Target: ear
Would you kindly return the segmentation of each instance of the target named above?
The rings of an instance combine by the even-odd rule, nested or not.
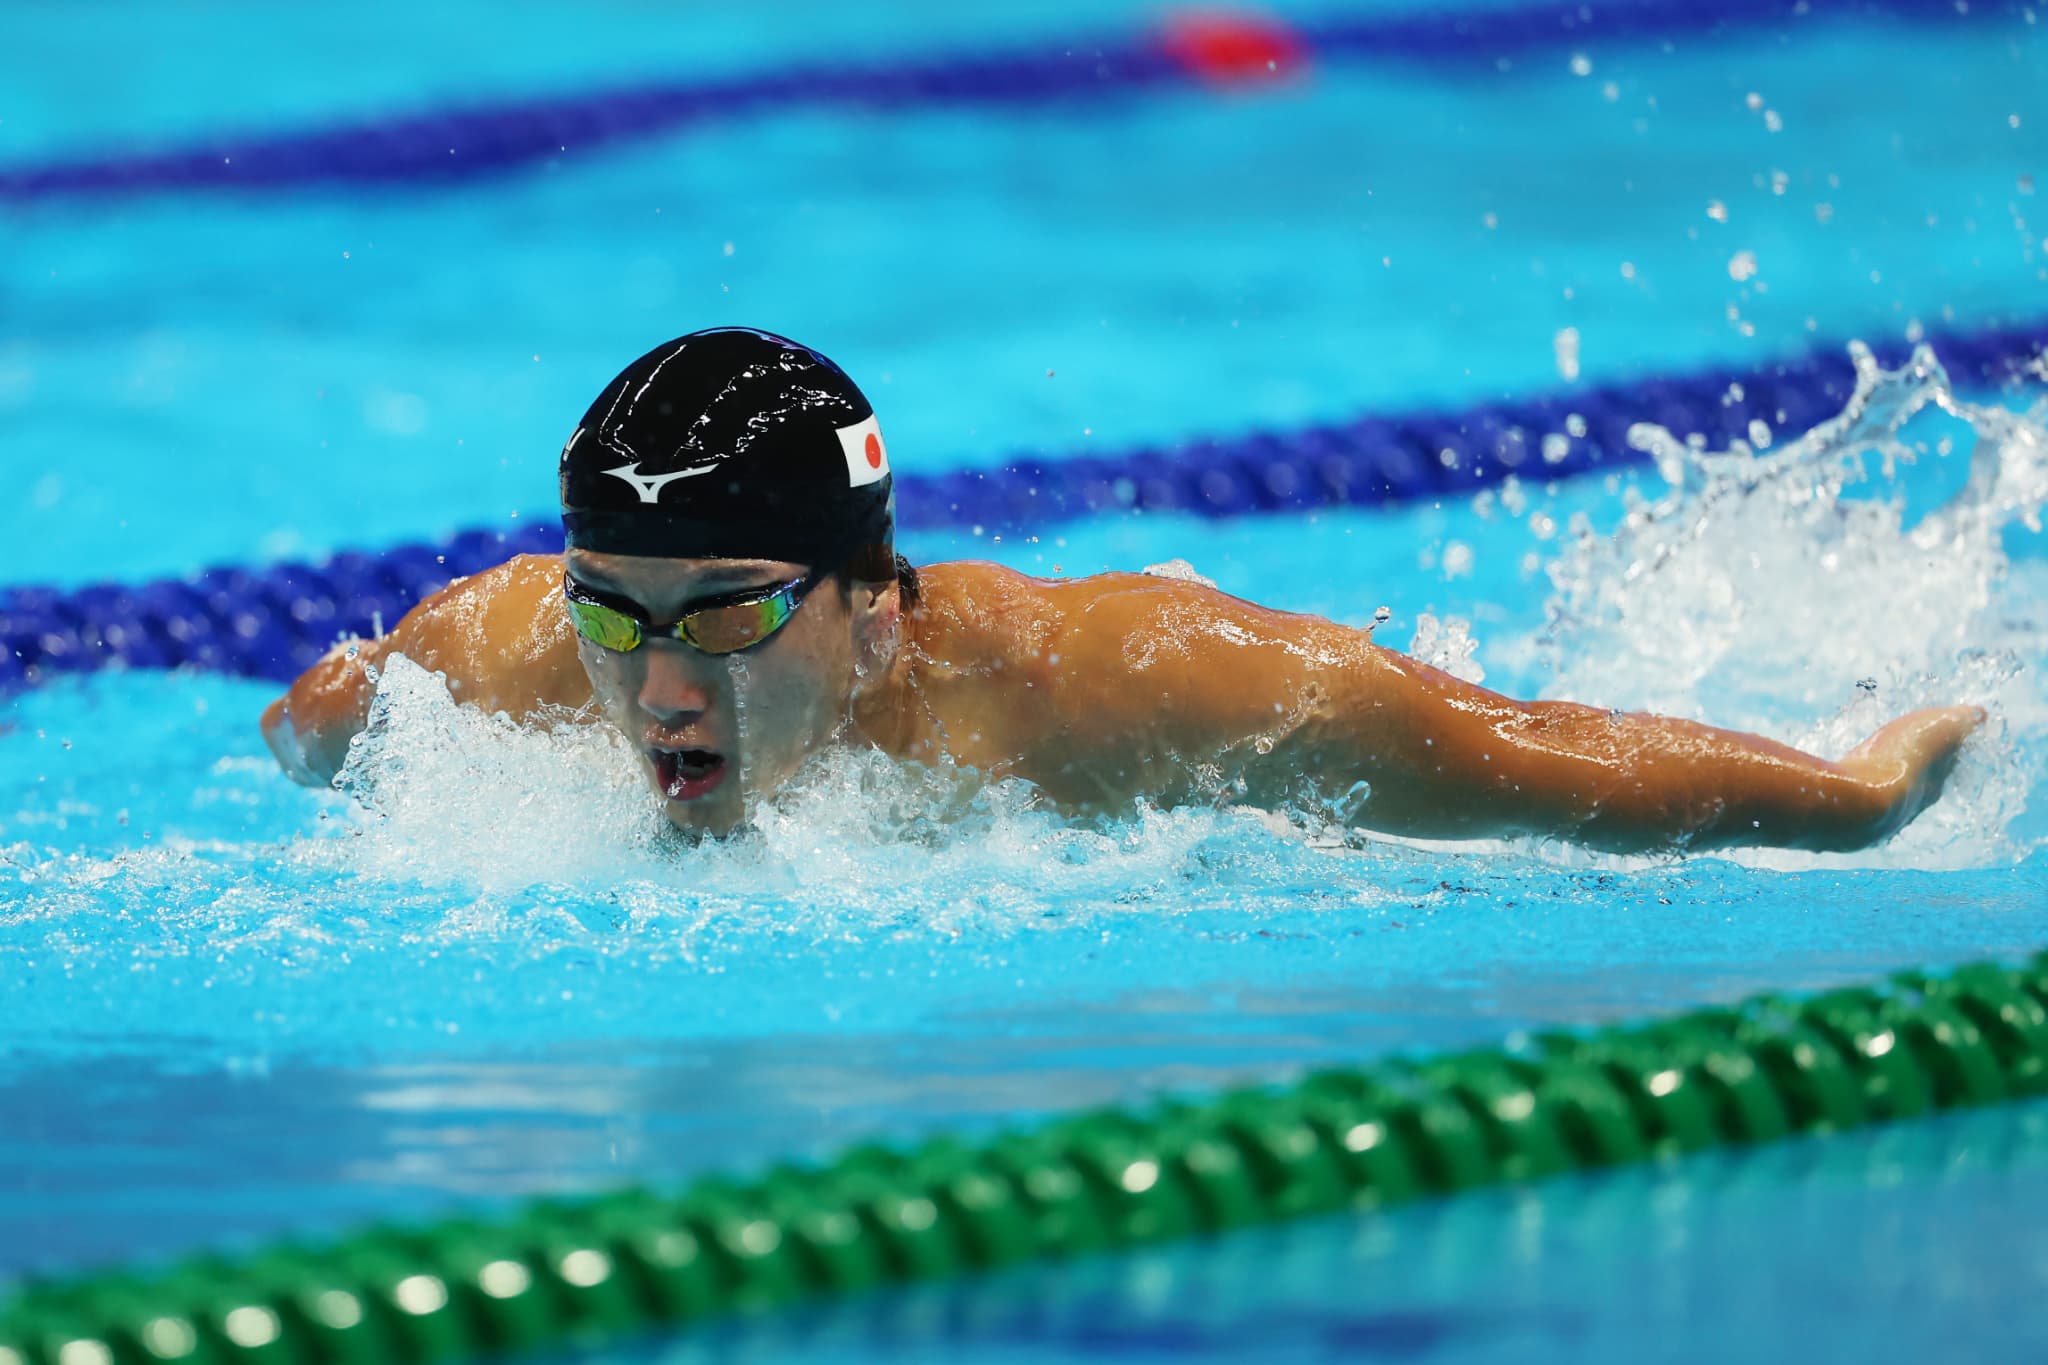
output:
[[[886,582],[853,583],[850,595],[851,629],[858,691],[862,682],[886,674],[895,656],[901,621],[901,597],[899,585],[891,580]]]

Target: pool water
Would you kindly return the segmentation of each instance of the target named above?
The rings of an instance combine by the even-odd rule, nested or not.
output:
[[[1021,790],[835,755],[724,847],[676,850],[603,735],[521,733],[454,705],[429,675],[398,665],[343,792],[302,791],[276,773],[253,726],[272,685],[212,675],[118,672],[59,679],[0,702],[0,1278],[823,1153],[852,1139],[986,1128],[1068,1108],[1737,997],[2048,946],[2043,774],[2048,407],[2042,388],[1953,393],[1936,367],[1868,373],[1841,431],[1760,433],[1762,450],[1550,485],[1539,478],[1438,504],[1233,519],[1118,515],[1007,533],[905,527],[913,558],[987,557],[1046,574],[1187,560],[1229,592],[1362,625],[1389,607],[1378,637],[1513,692],[1662,708],[1837,752],[1910,705],[1967,699],[1994,710],[1941,803],[1890,845],[1862,854],[1618,860],[1543,845],[1411,846],[1348,834],[1336,811],[1217,808],[1061,819]],[[694,325],[750,320],[818,343],[869,387],[902,467],[935,472],[1687,372],[1944,327],[2048,319],[2044,46],[2031,16],[1998,9],[1946,18],[1809,18],[1671,41],[1569,41],[1510,62],[1341,62],[1270,89],[1174,88],[1049,108],[781,114],[706,126],[523,174],[443,185],[34,201],[0,218],[0,432],[4,584],[128,581],[548,516],[554,455],[575,414],[623,359]],[[2048,1196],[2039,1108],[1999,1112],[1008,1277],[637,1347],[604,1359],[726,1358],[1789,1359],[1816,1338],[1872,1359],[2038,1354],[2042,1271],[2023,1212]],[[355,6],[341,63],[332,18],[227,7],[144,79],[69,9],[15,16],[0,93],[0,158],[11,164],[192,137],[847,54],[981,50],[1152,22],[1091,7],[1022,7],[980,18],[798,6],[773,38],[729,19],[694,28],[638,8],[418,11]],[[164,13],[126,4],[91,19],[159,33]]]
[[[1824,1341],[1826,1354],[1847,1359],[2030,1359],[2048,1343],[2039,1315],[2013,1311],[2038,1285],[2038,1269],[2009,1250],[2032,1237],[2048,1115],[2034,1105],[1677,1164],[1673,1168],[1479,1194],[1366,1220],[1330,1220],[994,1277],[971,1286],[913,1290],[696,1334],[672,1344],[578,1357],[579,1365],[696,1362],[1180,1359],[1216,1362],[1780,1359]],[[1908,1312],[1872,1311],[1889,1296],[1907,1300]]]

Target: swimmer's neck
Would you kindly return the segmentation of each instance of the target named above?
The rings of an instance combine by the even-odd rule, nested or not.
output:
[[[923,641],[929,626],[928,603],[923,597],[903,603],[885,660],[871,669],[871,677],[856,684],[849,709],[848,725],[841,738],[856,745],[867,744],[899,758],[910,752],[925,709],[919,703],[918,666],[928,660]]]

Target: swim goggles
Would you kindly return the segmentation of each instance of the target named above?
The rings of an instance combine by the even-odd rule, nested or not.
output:
[[[802,578],[775,588],[753,589],[708,599],[672,623],[654,624],[631,602],[597,592],[564,574],[563,592],[572,622],[581,637],[605,649],[620,652],[634,651],[649,637],[678,639],[705,653],[718,656],[734,653],[756,646],[787,624],[806,595],[826,576],[815,571]]]

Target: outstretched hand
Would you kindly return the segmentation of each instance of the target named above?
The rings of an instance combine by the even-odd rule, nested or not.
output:
[[[1988,714],[1977,706],[1948,706],[1916,710],[1890,722],[1844,757],[1838,766],[1869,786],[1883,801],[1882,825],[1873,840],[1882,839],[1902,827],[1939,796],[1965,739],[1985,723]]]

